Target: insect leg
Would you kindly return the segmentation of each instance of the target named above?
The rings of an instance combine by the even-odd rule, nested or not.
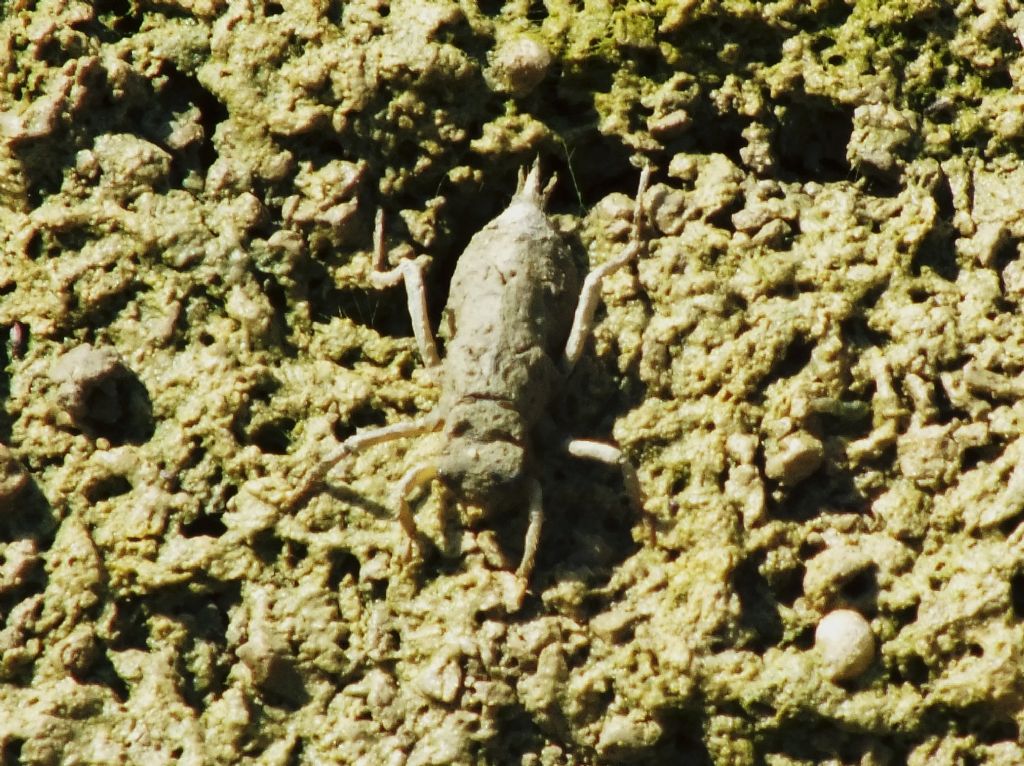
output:
[[[641,512],[643,495],[636,471],[632,463],[617,446],[603,442],[581,439],[571,439],[566,444],[566,449],[571,456],[594,460],[610,465],[619,467],[622,473],[627,493],[634,510]]]
[[[536,558],[544,516],[541,485],[537,479],[533,478],[529,482],[528,488],[529,508],[529,522],[525,539],[523,556],[515,575],[519,581],[521,590],[520,601],[527,588]]]
[[[406,558],[410,558],[414,548],[418,546],[418,533],[408,501],[408,495],[414,490],[430,482],[437,476],[438,470],[436,461],[431,461],[418,464],[409,469],[399,481],[395,491],[399,522],[407,535],[409,543],[406,553]]]
[[[322,460],[318,469],[320,478],[326,476],[333,466],[346,457],[359,452],[374,445],[401,438],[408,438],[437,430],[443,423],[442,419],[433,413],[417,420],[405,421],[360,432],[347,438]]]
[[[585,278],[580,294],[571,329],[562,360],[563,371],[568,372],[573,368],[582,352],[583,347],[593,328],[593,319],[600,296],[601,285],[604,278],[627,264],[637,256],[642,246],[639,234],[643,211],[642,198],[648,184],[650,173],[650,166],[645,166],[641,173],[637,194],[635,199],[633,217],[634,231],[632,239],[624,251],[617,256],[591,271]]]
[[[565,446],[569,454],[577,457],[594,460],[620,468],[632,510],[642,519],[645,515],[643,504],[643,494],[636,470],[632,463],[621,449],[611,444],[597,441],[580,439],[570,439]],[[650,532],[653,536],[653,526]]]
[[[432,413],[424,417],[414,420],[401,422],[357,433],[344,440],[340,448],[345,450],[344,454],[355,453],[374,445],[400,438],[405,438],[435,431],[442,425],[442,419]]]
[[[294,506],[306,499],[308,495],[322,483],[333,468],[343,459],[373,445],[400,438],[411,437],[436,430],[443,424],[443,419],[432,414],[416,420],[407,421],[367,430],[353,435],[342,442],[327,455],[308,476],[295,493],[290,505]]]
[[[384,224],[383,210],[378,210],[375,221],[374,240],[374,271],[370,276],[371,283],[379,289],[396,285],[403,281],[406,289],[408,309],[418,347],[424,363],[429,367],[434,367],[440,364],[440,358],[437,351],[436,344],[429,322],[425,289],[423,281],[424,264],[418,259],[403,259],[394,269],[386,270],[386,251],[383,234]]]

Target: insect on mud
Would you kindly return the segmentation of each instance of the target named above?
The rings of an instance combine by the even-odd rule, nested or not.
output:
[[[397,267],[386,271],[382,213],[378,213],[374,235],[375,267],[371,280],[378,289],[404,282],[416,341],[425,365],[440,369],[441,396],[437,407],[423,418],[359,432],[343,442],[322,462],[311,481],[321,480],[339,460],[374,444],[441,430],[446,441],[442,454],[408,468],[395,490],[398,519],[409,538],[411,551],[418,543],[418,534],[407,497],[417,488],[438,479],[463,501],[497,512],[529,512],[523,556],[516,572],[522,602],[534,564],[544,517],[541,487],[534,462],[538,425],[547,414],[547,406],[574,366],[591,331],[603,278],[636,258],[641,248],[642,197],[648,183],[649,169],[642,170],[633,213],[633,236],[620,254],[588,274],[581,287],[569,249],[543,210],[555,178],[543,189],[538,161],[526,176],[521,172],[517,191],[507,208],[474,236],[459,259],[451,283],[449,299],[442,316],[448,335],[445,359],[440,359],[428,320],[422,259],[403,259]],[[596,441],[568,439],[561,446],[571,455],[620,466],[634,509],[641,511],[641,492],[634,467],[616,446]]]

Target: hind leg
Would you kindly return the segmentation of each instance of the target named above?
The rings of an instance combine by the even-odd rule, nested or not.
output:
[[[611,444],[597,441],[580,439],[572,439],[567,441],[565,447],[568,453],[572,456],[596,461],[612,466],[616,466],[620,469],[631,508],[636,515],[645,520],[648,526],[648,533],[652,540],[654,536],[654,527],[649,522],[646,516],[643,504],[643,493],[635,467],[626,455],[617,447]]]
[[[348,437],[330,452],[308,475],[303,483],[293,495],[288,507],[294,507],[302,502],[327,480],[327,476],[336,465],[344,459],[374,445],[401,438],[405,438],[435,431],[443,425],[443,419],[432,414],[423,418],[389,425],[360,432]]]
[[[438,475],[438,468],[436,460],[418,464],[407,470],[400,480],[395,491],[395,503],[397,507],[398,520],[408,538],[408,546],[405,553],[405,558],[411,558],[414,551],[418,544],[418,531],[408,501],[408,497],[414,490],[431,482]]]
[[[540,483],[536,478],[531,478],[527,487],[528,501],[529,522],[525,539],[523,556],[516,572],[517,586],[514,602],[514,606],[518,609],[521,605],[529,586],[529,582],[535,563],[544,518],[542,492]]]

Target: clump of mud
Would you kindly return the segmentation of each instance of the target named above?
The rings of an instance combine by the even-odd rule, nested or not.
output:
[[[1015,2],[547,2],[463,0],[167,0],[157,3],[0,0],[0,324],[8,336],[0,372],[0,758],[9,764],[210,763],[408,764],[1017,764],[1024,761],[1024,250],[1024,15]],[[597,329],[536,447],[547,517],[530,593],[519,610],[506,599],[527,517],[461,506],[437,486],[413,499],[423,555],[404,559],[407,541],[394,516],[393,487],[406,468],[445,447],[437,434],[375,446],[345,461],[327,484],[311,483],[321,459],[351,433],[428,413],[439,393],[417,356],[401,290],[371,290],[373,216],[384,209],[391,258],[429,254],[428,299],[436,327],[457,257],[472,235],[509,202],[517,171],[535,158],[560,179],[548,207],[583,266],[603,263],[627,245],[639,168],[651,165],[639,262],[607,279]],[[571,459],[559,447],[565,435],[616,441],[635,461],[647,503],[634,515],[617,472]]]

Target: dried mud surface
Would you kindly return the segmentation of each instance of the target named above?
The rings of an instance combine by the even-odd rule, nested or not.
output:
[[[0,323],[8,335],[0,370],[0,760],[6,764],[1020,764],[1024,759],[1024,402],[1024,16],[1017,1],[682,0],[677,2],[374,0],[0,0]],[[473,234],[508,203],[518,169],[537,157],[559,180],[549,209],[583,265],[604,263],[626,244],[639,167],[651,164],[640,261],[606,280],[597,328],[538,445],[547,519],[530,594],[519,610],[508,597],[527,519],[459,505],[438,485],[414,499],[424,555],[407,562],[391,494],[404,469],[444,448],[437,435],[378,445],[345,462],[328,486],[298,491],[339,438],[430,411],[439,393],[416,353],[402,291],[370,289],[372,218],[383,208],[392,258],[428,254],[431,315],[437,323],[457,256]],[[632,516],[619,475],[560,453],[563,435],[614,440],[635,460],[646,496],[644,518]]]

